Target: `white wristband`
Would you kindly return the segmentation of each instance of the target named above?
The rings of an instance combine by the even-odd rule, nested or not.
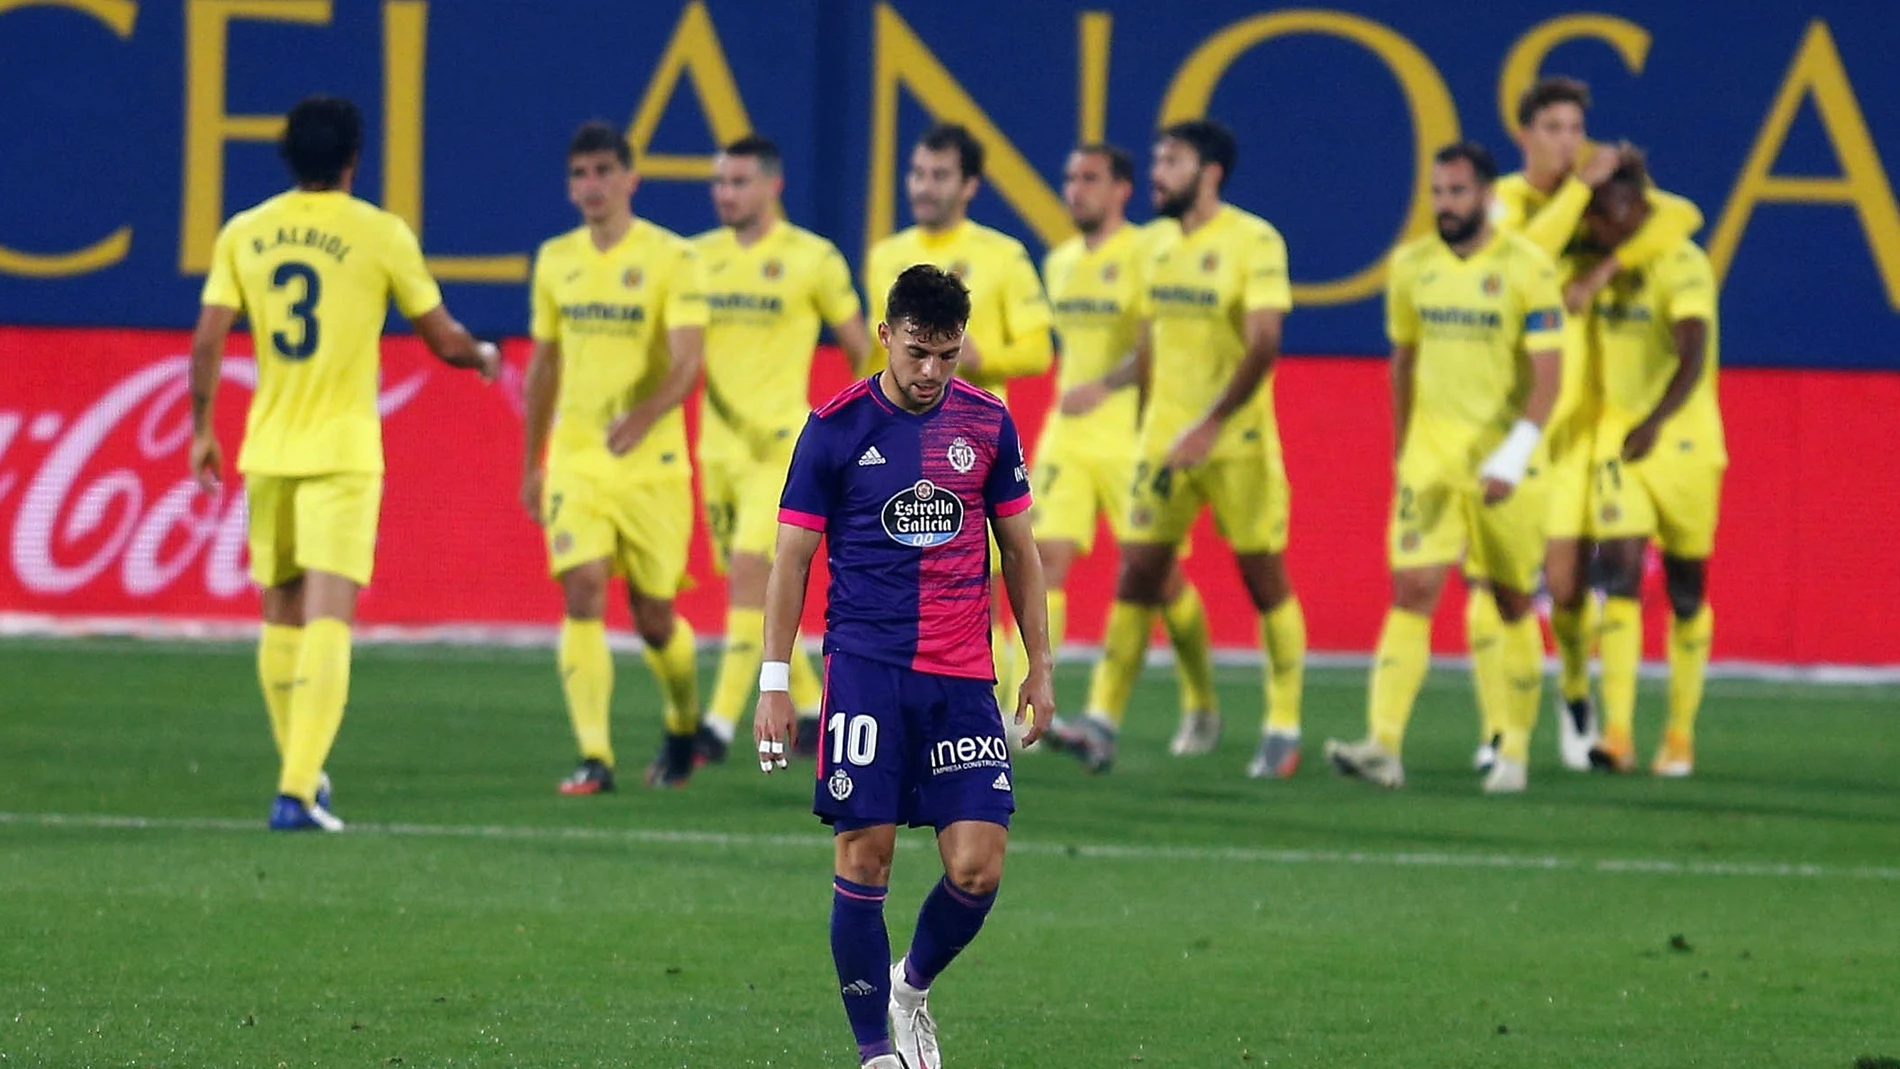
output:
[[[1514,486],[1522,481],[1541,436],[1541,428],[1528,420],[1520,419],[1513,426],[1505,439],[1484,462],[1479,473],[1481,477],[1498,480]]]
[[[788,692],[790,664],[785,661],[767,661],[762,663],[760,671],[759,687],[760,693],[779,692]]]

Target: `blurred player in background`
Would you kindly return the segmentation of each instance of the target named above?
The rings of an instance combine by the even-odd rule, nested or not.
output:
[[[661,690],[665,736],[646,779],[653,786],[681,786],[691,774],[699,715],[693,630],[672,605],[685,576],[693,519],[692,478],[681,404],[699,376],[707,314],[697,253],[688,241],[632,213],[630,201],[638,182],[626,137],[605,122],[588,122],[574,134],[567,156],[568,197],[582,215],[583,225],[544,243],[537,253],[531,285],[533,355],[527,372],[523,504],[545,529],[550,565],[565,598],[557,664],[582,763],[559,787],[567,795],[613,790],[615,759],[609,729],[614,670],[603,619],[610,579],[620,575],[627,583],[633,621]]]
[[[1118,146],[1098,143],[1080,146],[1066,159],[1063,195],[1078,234],[1050,251],[1043,270],[1059,340],[1058,407],[1045,424],[1032,468],[1037,502],[1031,517],[1047,585],[1052,650],[1060,648],[1068,621],[1065,585],[1075,557],[1091,551],[1101,516],[1106,516],[1118,541],[1125,539],[1139,415],[1136,390],[1106,391],[1098,383],[1133,351],[1142,296],[1143,260],[1152,236],[1126,220],[1125,210],[1133,191],[1134,161]],[[1176,654],[1184,723],[1217,712],[1207,617],[1199,594],[1177,565],[1167,577],[1163,617]],[[1020,683],[1028,663],[1018,660],[1015,683]],[[1196,741],[1185,731],[1176,743]]]
[[[400,219],[350,195],[362,144],[362,120],[353,102],[314,96],[299,103],[287,116],[279,148],[296,187],[233,217],[218,234],[192,345],[190,380],[193,426],[189,463],[202,488],[219,489],[223,456],[211,419],[225,342],[240,314],[247,315],[256,352],[257,379],[238,462],[247,493],[251,574],[262,590],[263,624],[256,666],[282,768],[270,828],[339,831],[344,826],[330,811],[325,764],[347,704],[351,662],[351,629],[359,591],[371,578],[384,472],[377,398],[381,332],[391,298],[436,357],[494,380],[501,360],[494,345],[475,341],[446,309],[413,233]]]
[[[1570,313],[1565,325],[1563,376],[1558,402],[1547,430],[1549,509],[1545,579],[1551,599],[1551,631],[1562,662],[1558,692],[1562,713],[1559,735],[1560,756],[1567,767],[1585,770],[1598,727],[1590,699],[1589,658],[1598,625],[1589,586],[1590,543],[1586,537],[1592,439],[1600,403],[1597,374],[1579,313],[1605,278],[1603,263],[1644,268],[1688,238],[1701,224],[1701,214],[1688,200],[1651,189],[1652,221],[1606,256],[1600,254],[1585,264],[1577,257],[1580,221],[1591,195],[1620,164],[1621,148],[1587,142],[1584,116],[1591,103],[1587,85],[1574,79],[1548,76],[1526,90],[1517,105],[1524,170],[1501,178],[1494,188],[1493,220],[1500,229],[1519,230],[1558,262]],[[1484,723],[1476,767],[1488,773],[1502,730],[1502,711],[1508,704],[1499,660],[1502,622],[1481,575],[1475,575],[1467,605],[1467,633]]]
[[[933,982],[980,931],[996,897],[1014,804],[1009,755],[984,643],[992,599],[986,527],[1001,547],[1002,571],[1032,666],[1014,702],[1016,719],[1035,711],[1025,740],[1033,744],[1053,713],[1053,689],[1041,567],[1029,521],[1030,485],[1016,427],[1000,400],[954,377],[973,302],[963,283],[947,272],[923,264],[904,270],[885,296],[878,336],[886,368],[846,389],[806,421],[784,490],[777,548],[767,594],[766,651],[754,728],[762,770],[783,768],[794,716],[787,663],[804,603],[811,558],[822,534],[828,545],[826,744],[819,756],[814,810],[836,833],[831,942],[842,998],[866,1068],[917,1069],[942,1066],[928,995]],[[921,906],[909,951],[893,966],[884,912],[898,823],[935,828],[945,875]]]
[[[728,145],[716,159],[712,196],[721,227],[695,238],[706,286],[705,378],[697,452],[705,509],[719,565],[729,578],[724,652],[698,743],[701,758],[723,762],[740,716],[752,698],[761,656],[765,587],[777,524],[777,506],[796,435],[807,414],[810,371],[821,323],[831,326],[853,370],[864,364],[871,346],[847,264],[830,242],[782,219],[783,157],[775,143],[755,133]],[[796,648],[791,657],[792,699],[801,712],[799,738],[801,753],[816,747],[820,685],[809,658]]]
[[[969,220],[968,207],[980,189],[985,155],[983,147],[962,125],[940,124],[928,130],[913,148],[905,183],[915,224],[876,243],[868,254],[864,274],[870,321],[882,320],[884,295],[901,272],[916,263],[930,263],[959,277],[970,289],[972,308],[956,370],[959,376],[1006,399],[1008,380],[1045,373],[1053,360],[1050,314],[1040,280],[1024,246],[1012,237]],[[998,602],[992,637],[999,696],[1012,674],[1013,650]]]
[[[1221,201],[1221,191],[1236,167],[1237,147],[1231,131],[1217,122],[1196,119],[1165,128],[1154,146],[1151,180],[1159,221],[1146,268],[1136,352],[1094,387],[1108,392],[1147,382],[1120,575],[1083,721],[1062,725],[1052,736],[1093,770],[1105,770],[1113,762],[1116,735],[1142,664],[1155,615],[1163,609],[1178,550],[1204,506],[1211,506],[1218,529],[1233,549],[1242,580],[1255,607],[1266,661],[1264,735],[1248,771],[1254,777],[1290,777],[1299,765],[1305,623],[1281,556],[1287,545],[1290,501],[1273,404],[1272,375],[1291,298],[1285,242],[1268,222]],[[1222,725],[1212,709],[1184,721],[1173,751],[1195,753],[1213,749]]]
[[[1651,769],[1660,776],[1688,776],[1694,768],[1693,734],[1710,652],[1714,618],[1706,599],[1706,566],[1713,547],[1721,489],[1727,458],[1717,391],[1718,342],[1717,289],[1708,257],[1686,238],[1642,269],[1619,270],[1595,295],[1587,327],[1600,364],[1602,395],[1597,427],[1590,532],[1599,545],[1608,590],[1601,641],[1605,725],[1601,741],[1589,756],[1598,767],[1624,772],[1634,768],[1633,726],[1637,675],[1643,648],[1640,588],[1650,539],[1660,539],[1672,618],[1667,646],[1670,671],[1667,728]],[[1625,148],[1614,173],[1598,187],[1584,218],[1589,238],[1601,250],[1622,250],[1656,213],[1642,153]]]
[[[1501,660],[1509,696],[1498,756],[1483,785],[1487,793],[1521,792],[1527,784],[1528,746],[1540,699],[1543,645],[1532,601],[1545,547],[1546,498],[1540,437],[1557,398],[1561,373],[1561,297],[1555,265],[1534,243],[1516,232],[1496,230],[1489,218],[1496,165],[1484,147],[1466,141],[1438,151],[1430,179],[1438,233],[1401,246],[1392,258],[1387,297],[1397,458],[1397,483],[1389,535],[1394,597],[1374,653],[1369,702],[1370,737],[1358,743],[1326,742],[1327,757],[1340,772],[1392,789],[1403,785],[1401,754],[1405,729],[1429,666],[1432,615],[1449,568],[1467,556],[1488,577],[1502,623]]]

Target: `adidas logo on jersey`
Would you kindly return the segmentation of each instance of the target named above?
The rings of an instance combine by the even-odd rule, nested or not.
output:
[[[993,782],[992,786],[994,790],[1005,791],[1011,791],[1011,784],[1006,772],[999,774]]]
[[[873,444],[861,456],[858,462],[858,466],[872,466],[885,464],[886,460]]]
[[[843,986],[841,990],[844,995],[865,996],[876,994],[876,988],[867,981],[860,979]]]

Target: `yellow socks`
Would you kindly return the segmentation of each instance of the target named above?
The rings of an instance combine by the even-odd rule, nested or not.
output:
[[[557,659],[565,700],[581,757],[600,761],[610,767],[615,764],[610,741],[610,710],[614,681],[614,666],[603,620],[566,618],[561,626]]]
[[[322,772],[344,714],[350,678],[351,636],[349,626],[336,618],[318,617],[305,625],[288,706],[288,731],[278,792],[312,805]]]
[[[725,640],[710,706],[707,712],[708,723],[721,737],[729,742],[749,700],[755,696],[762,655],[764,615],[762,610],[753,608],[732,608],[727,615]],[[796,656],[794,662],[804,660],[803,656]],[[804,674],[811,675],[808,663]]]
[[[1378,640],[1370,682],[1368,719],[1372,737],[1394,755],[1401,754],[1406,727],[1429,667],[1431,628],[1430,617],[1394,607],[1389,610]]]
[[[1602,671],[1602,692],[1605,718],[1604,739],[1606,748],[1627,751],[1632,738],[1638,675],[1643,649],[1643,623],[1640,602],[1633,598],[1613,597],[1605,601],[1598,645]]]
[[[1588,699],[1590,690],[1589,662],[1594,638],[1600,625],[1596,597],[1586,592],[1582,605],[1576,610],[1552,607],[1550,622],[1554,642],[1561,659],[1559,682],[1561,695],[1566,703]]]
[[[1503,622],[1496,606],[1495,596],[1490,590],[1474,587],[1469,590],[1465,616],[1466,640],[1481,723],[1481,741],[1488,742],[1503,735],[1508,717],[1509,699],[1503,666]]]
[[[1105,628],[1102,655],[1092,675],[1087,704],[1087,713],[1105,719],[1118,728],[1123,720],[1132,691],[1144,664],[1147,644],[1159,608],[1116,600],[1112,605]]]
[[[1713,631],[1713,613],[1706,601],[1690,619],[1672,618],[1668,647],[1669,675],[1667,732],[1686,741],[1693,739],[1697,714],[1702,700]]]
[[[301,649],[302,628],[265,623],[262,627],[257,652],[257,672],[269,719],[273,740],[281,761],[288,743],[290,716],[290,701]]]
[[[1266,732],[1296,736],[1300,734],[1304,663],[1306,651],[1306,630],[1302,608],[1297,598],[1289,596],[1282,604],[1259,617],[1259,631],[1266,662],[1265,690],[1267,701],[1263,727]]]
[[[808,715],[816,716],[820,713],[823,695],[822,683],[809,655],[797,643],[796,638],[790,660],[789,694],[795,709],[801,717]],[[757,663],[753,666],[754,678],[749,685],[756,688]]]
[[[664,706],[663,718],[665,733],[676,736],[693,735],[696,731],[699,718],[695,634],[684,618],[675,616],[672,633],[665,645],[657,650],[650,646],[645,651],[646,662],[660,684]]]
[[[1165,629],[1176,654],[1176,671],[1180,693],[1180,704],[1183,712],[1218,711],[1218,700],[1214,687],[1210,632],[1203,602],[1196,588],[1190,583],[1184,585],[1181,594],[1164,608],[1162,615]]]
[[[1528,614],[1514,622],[1501,622],[1501,674],[1508,699],[1499,750],[1499,758],[1528,764],[1530,739],[1539,715],[1543,669],[1543,643],[1541,629],[1535,614]]]

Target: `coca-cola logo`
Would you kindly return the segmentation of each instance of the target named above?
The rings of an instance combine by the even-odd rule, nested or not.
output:
[[[58,411],[27,412],[0,409],[0,505],[19,490],[9,545],[12,571],[26,592],[47,596],[71,595],[115,569],[127,595],[143,598],[161,593],[202,561],[205,591],[217,599],[232,598],[250,586],[244,567],[246,516],[244,497],[234,482],[215,495],[201,492],[187,470],[186,457],[190,434],[187,356],[170,356],[146,365],[109,388],[73,417]],[[378,407],[385,419],[418,396],[430,374],[421,370],[379,392]],[[256,363],[248,358],[228,358],[223,363],[222,380],[250,391],[256,384]],[[37,444],[49,445],[36,470],[21,471],[12,461]],[[236,442],[226,441],[228,455],[235,455]]]

